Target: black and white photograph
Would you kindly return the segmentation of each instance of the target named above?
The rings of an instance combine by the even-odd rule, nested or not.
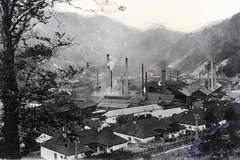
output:
[[[240,0],[234,0],[0,0],[0,159],[5,160],[138,160],[236,160],[240,159]]]

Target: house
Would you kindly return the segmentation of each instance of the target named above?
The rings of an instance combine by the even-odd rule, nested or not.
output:
[[[109,111],[103,114],[102,116],[106,116],[106,123],[117,123],[117,117],[121,116],[122,115],[132,115],[136,116],[152,114],[153,112],[158,110],[162,110],[162,107],[157,105],[158,104],[154,104],[152,105],[148,105],[135,107],[123,109],[118,109]]]
[[[60,130],[53,129],[51,126],[47,125],[48,126],[43,126],[39,127],[38,131],[36,131],[40,134],[39,136],[36,140],[37,143],[41,143],[40,144],[45,142],[59,135],[61,132]]]
[[[140,124],[136,121],[129,122],[120,126],[118,126],[113,129],[113,133],[123,138],[129,142],[127,143],[136,143],[141,142],[145,143],[152,140],[155,140],[155,137],[159,135],[158,134],[151,125],[154,125],[158,123],[147,122],[145,118],[145,122],[146,122],[149,124],[147,125]]]
[[[185,126],[181,125],[176,122],[171,118],[162,118],[164,119],[160,119],[159,122],[161,125],[160,124],[158,128],[154,129],[154,131],[158,132],[160,136],[161,137],[165,139],[171,139],[177,137],[181,135],[185,135],[186,133]]]
[[[181,125],[185,126],[187,134],[191,134],[189,133],[192,132],[200,131],[206,128],[207,121],[206,123],[205,118],[206,114],[204,110],[200,108],[195,108],[187,112],[183,112],[179,114],[173,116],[174,120],[180,124]]]
[[[116,135],[111,131],[107,128],[101,129],[102,128],[98,128],[96,129],[92,129],[80,131],[79,130],[75,130],[74,133],[75,136],[79,137],[79,140],[84,144],[90,147],[95,153],[95,154],[106,153],[110,153],[123,148],[126,147],[127,147],[127,140],[124,139]]]
[[[66,136],[66,134],[64,134],[57,137],[58,138],[53,138],[43,143],[41,146],[40,153],[41,151],[41,157],[48,160],[57,160],[66,159],[73,160],[77,155],[77,158],[83,158],[92,154],[93,152],[89,147],[72,139],[71,138]]]

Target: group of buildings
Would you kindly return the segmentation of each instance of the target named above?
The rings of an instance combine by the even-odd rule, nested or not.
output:
[[[211,72],[211,77],[208,73],[207,83],[202,83],[198,81],[180,86],[166,82],[166,70],[162,71],[161,85],[154,86],[150,84],[151,79],[147,79],[147,73],[142,73],[142,84],[134,96],[129,94],[131,92],[128,79],[128,61],[126,58],[125,85],[121,87],[122,95],[98,95],[100,96],[84,95],[84,92],[92,87],[86,82],[80,84],[81,81],[60,87],[60,92],[72,93],[76,88],[83,93],[78,95],[66,94],[59,97],[56,102],[46,105],[47,111],[53,115],[58,116],[75,117],[75,120],[82,115],[86,115],[79,125],[74,122],[67,126],[62,126],[59,130],[46,125],[39,130],[40,135],[37,139],[37,142],[41,143],[41,157],[48,159],[71,159],[75,157],[80,158],[94,154],[109,153],[125,148],[133,144],[146,143],[161,140],[167,140],[186,135],[193,135],[206,128],[205,111],[202,107],[203,103],[212,99],[216,96],[221,88],[221,84],[217,83],[215,68]],[[40,108],[44,105],[36,107]]]

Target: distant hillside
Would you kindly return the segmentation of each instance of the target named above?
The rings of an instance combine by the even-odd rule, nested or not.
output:
[[[74,43],[77,43],[71,48],[63,51],[60,56],[54,59],[54,63],[59,63],[61,66],[65,63],[72,64],[76,63],[80,65],[84,65],[88,61],[92,65],[101,65],[106,63],[106,54],[109,54],[113,56],[118,60],[117,64],[121,65],[124,64],[124,58],[127,57],[129,58],[130,66],[133,70],[142,62],[151,64],[153,60],[160,58],[164,50],[176,42],[182,35],[182,33],[167,30],[163,28],[159,28],[142,32],[133,28],[128,27],[118,22],[112,20],[108,18],[101,16],[82,16],[78,14],[64,12],[57,16],[57,20],[55,17],[52,17],[47,25],[39,25],[38,28],[41,34],[50,35],[52,34],[52,32],[58,29],[59,21],[61,30],[65,31],[67,36],[75,37]]]
[[[239,67],[240,69],[240,62],[239,64],[240,56],[240,12],[232,17],[216,25],[209,27],[198,32],[187,34],[177,41],[177,42],[163,52],[167,53],[164,59],[168,61],[171,66],[179,69],[186,72],[191,72],[208,60],[212,60],[218,64],[224,60],[229,59],[226,66],[221,67],[221,71],[223,71],[226,75],[230,77],[235,75],[240,72]]]

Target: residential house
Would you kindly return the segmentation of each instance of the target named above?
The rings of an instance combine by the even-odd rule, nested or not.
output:
[[[36,131],[40,134],[39,136],[36,140],[37,143],[41,143],[40,144],[45,142],[59,135],[61,132],[60,130],[57,130],[52,127],[48,125],[44,126],[39,127],[38,131]]]
[[[185,126],[187,134],[191,134],[189,133],[192,132],[200,131],[206,128],[207,121],[206,123],[205,118],[206,114],[204,110],[200,108],[195,108],[187,112],[183,112],[179,114],[177,114],[173,116],[174,120],[178,122],[181,125]]]
[[[114,134],[118,135],[127,140],[128,140],[128,143],[137,143],[139,142],[146,143],[150,141],[156,141],[162,138],[168,139],[173,138],[186,133],[185,131],[185,127],[176,123],[172,119],[168,118],[163,119],[159,120],[159,119],[155,117],[151,117],[149,118],[145,118],[131,121],[127,123],[120,126],[118,126],[114,128],[113,129]]]
[[[96,129],[82,130],[84,131],[75,130],[73,133],[74,135],[78,137],[82,144],[84,144],[90,147],[95,153],[95,154],[106,153],[110,153],[123,148],[126,147],[127,147],[127,140],[124,139],[116,135],[111,131],[107,128],[105,128],[101,129],[100,127]]]
[[[127,143],[136,143],[141,142],[145,143],[151,141],[151,140],[155,140],[155,137],[159,135],[158,134],[151,125],[155,125],[157,123],[154,123],[150,122],[146,120],[144,121],[148,123],[148,125],[138,124],[137,121],[127,122],[129,123],[124,124],[113,129],[113,133],[123,138],[129,142]]]
[[[83,158],[87,156],[92,154],[93,152],[89,147],[83,144],[82,143],[72,139],[72,138],[66,136],[66,134],[64,134],[57,137],[58,138],[53,138],[43,143],[41,146],[40,153],[41,151],[41,157],[48,160],[62,160],[60,159],[74,160],[76,157],[77,155],[77,158]]]

